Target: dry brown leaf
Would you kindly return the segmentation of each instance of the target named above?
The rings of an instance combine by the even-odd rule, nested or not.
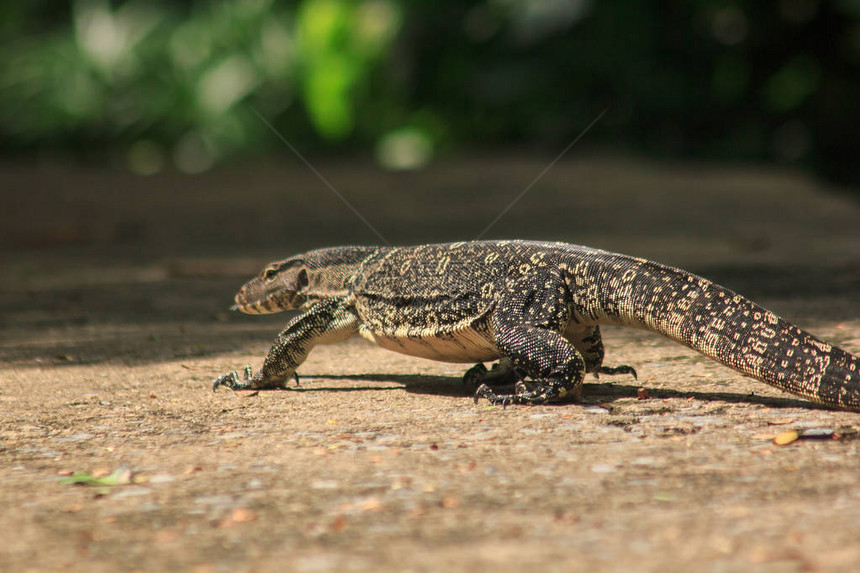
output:
[[[461,472],[461,473],[465,473],[469,472],[473,470],[477,467],[477,463],[475,461],[471,461],[469,464],[461,465],[457,466],[457,470]]]
[[[799,436],[798,432],[794,430],[783,432],[776,436],[773,441],[776,445],[782,446],[790,444],[797,440]]]
[[[381,511],[383,506],[382,505],[378,498],[373,497],[365,500],[360,504],[359,503],[358,509],[365,511]]]
[[[784,425],[792,423],[795,419],[786,417],[787,418],[782,418],[768,421],[767,424],[770,425]]]
[[[231,518],[233,522],[238,523],[243,523],[257,520],[257,514],[252,510],[243,507],[239,507],[234,510]]]
[[[454,496],[447,496],[441,500],[441,506],[446,509],[451,509],[455,508],[459,506],[459,499]]]
[[[331,529],[336,532],[342,531],[346,525],[346,520],[343,516],[339,516],[332,522]]]
[[[229,516],[225,517],[218,523],[218,527],[223,528],[228,528],[237,524],[256,520],[257,517],[256,513],[248,509],[239,507],[235,509]]]

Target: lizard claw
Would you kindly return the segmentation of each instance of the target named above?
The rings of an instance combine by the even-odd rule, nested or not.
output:
[[[497,395],[485,384],[481,384],[477,389],[474,396],[474,402],[477,404],[480,398],[485,398],[493,405],[500,405],[505,409],[513,400],[513,395]]]
[[[252,370],[250,366],[246,366],[244,370],[244,379],[240,380],[237,372],[236,371],[220,376],[214,380],[213,387],[213,392],[217,391],[220,386],[224,386],[234,391],[239,390],[247,389],[251,388],[250,383]]]
[[[252,375],[252,367],[246,366],[241,380],[236,371],[221,376],[215,379],[213,383],[213,392],[217,390],[221,385],[235,391],[243,390],[284,388],[288,380],[294,379],[296,383],[296,387],[300,387],[299,376],[294,372],[288,376],[283,378],[279,378],[274,382],[267,380],[258,373],[256,377]]]
[[[212,388],[213,392],[217,391],[220,386],[225,386],[232,389],[238,382],[238,375],[236,371],[217,377],[214,381]]]

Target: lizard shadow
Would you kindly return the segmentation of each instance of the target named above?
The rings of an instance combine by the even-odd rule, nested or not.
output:
[[[460,397],[472,397],[475,389],[463,383],[461,377],[417,374],[381,374],[352,374],[307,376],[308,379],[318,379],[368,381],[380,383],[394,383],[402,386],[382,386],[290,388],[299,391],[322,391],[345,392],[364,390],[390,390],[403,389],[410,393],[429,395]],[[689,399],[707,402],[725,402],[735,404],[745,404],[758,405],[776,408],[801,408],[828,410],[825,406],[792,397],[776,397],[728,392],[683,391],[663,388],[659,389],[648,388],[648,394],[651,400],[668,399]],[[612,382],[584,383],[583,388],[583,398],[581,402],[562,402],[547,405],[553,407],[576,405],[596,405],[611,404],[619,399],[638,398],[641,385]]]
[[[462,383],[462,378],[441,376],[417,374],[402,375],[398,374],[328,374],[324,375],[308,375],[302,376],[302,380],[346,380],[374,382],[380,384],[373,386],[351,386],[335,387],[331,386],[297,387],[290,387],[286,390],[307,392],[320,391],[345,392],[364,390],[405,390],[411,393],[431,395],[464,397],[472,395],[474,391]],[[397,386],[382,386],[387,383],[399,384]]]
[[[754,393],[746,394],[731,392],[716,392],[663,389],[647,388],[649,398],[641,401],[668,399],[686,399],[708,402],[724,402],[734,404],[742,404],[759,405],[774,408],[795,408],[799,407],[812,409],[831,410],[824,406],[798,398],[788,397],[777,397],[758,395]],[[597,404],[610,403],[622,398],[639,398],[640,385],[612,383],[586,383],[583,387],[583,404]]]

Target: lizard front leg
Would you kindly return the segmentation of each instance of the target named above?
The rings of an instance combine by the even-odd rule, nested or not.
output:
[[[318,344],[331,344],[347,339],[358,332],[359,320],[352,307],[342,297],[322,300],[313,305],[304,313],[293,319],[279,334],[268,353],[260,370],[252,376],[250,367],[246,367],[244,379],[240,379],[235,371],[216,378],[213,385],[213,392],[220,386],[225,386],[234,390],[253,389],[267,389],[283,387],[288,380],[294,377],[296,368],[305,361],[312,348]]]

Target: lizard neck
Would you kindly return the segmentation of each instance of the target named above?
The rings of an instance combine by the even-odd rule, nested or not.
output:
[[[350,281],[364,260],[371,255],[385,249],[385,247],[346,246],[314,250],[305,254],[304,261],[308,274],[308,285],[304,293],[306,301],[301,308],[305,308],[321,300],[330,298],[343,297],[348,294]]]

